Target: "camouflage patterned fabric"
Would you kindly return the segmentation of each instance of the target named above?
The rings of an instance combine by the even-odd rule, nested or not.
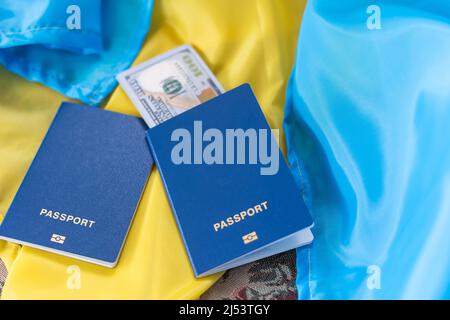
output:
[[[246,265],[227,271],[219,281],[206,292],[202,295],[201,299],[206,300],[288,300],[297,299],[297,293],[295,284],[296,276],[296,258],[295,251],[290,251],[277,255]]]
[[[1,297],[2,290],[5,283],[8,272],[5,265],[1,259],[0,260],[0,295]]]

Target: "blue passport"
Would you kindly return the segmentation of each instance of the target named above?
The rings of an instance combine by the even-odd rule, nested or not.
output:
[[[59,109],[12,203],[0,227],[0,238],[10,241],[109,267],[116,265],[153,162],[145,137],[147,127],[141,119],[132,116],[64,102]]]
[[[276,134],[272,134],[269,126],[250,87],[247,83],[183,113],[147,131],[147,138],[160,174],[195,274],[198,277],[225,270],[310,243],[313,239],[311,229],[313,221],[302,199],[302,192],[296,184],[276,141]]]

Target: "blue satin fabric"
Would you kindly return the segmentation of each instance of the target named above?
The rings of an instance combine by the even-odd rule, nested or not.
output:
[[[83,0],[79,1],[67,0],[0,0],[0,48],[6,48],[26,45],[39,44],[51,48],[59,49],[88,54],[101,52],[102,48],[102,36],[101,23],[102,19],[101,10],[101,0]],[[68,24],[72,29],[67,28],[67,21],[72,22],[73,12],[73,4],[77,6],[75,10],[79,10],[80,15],[80,29],[73,29],[72,24]]]
[[[450,2],[446,0],[418,1],[311,0],[304,14],[298,46],[297,61],[288,87],[285,120],[289,160],[294,174],[305,191],[304,196],[315,220],[315,239],[312,246],[298,250],[298,277],[299,299],[359,299],[450,298],[450,71]],[[370,30],[366,24],[369,5],[378,5],[381,10],[381,28]]]
[[[114,88],[117,84],[115,76],[130,66],[140,49],[149,28],[153,0],[143,0],[124,1],[116,0],[26,0],[22,1],[12,0],[0,0],[0,64],[11,71],[30,80],[42,83],[70,97],[91,105],[98,105]],[[80,7],[81,30],[67,28],[67,20],[71,15],[71,11],[67,9],[71,4]]]

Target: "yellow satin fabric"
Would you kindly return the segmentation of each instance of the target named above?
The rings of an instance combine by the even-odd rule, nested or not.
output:
[[[34,249],[0,241],[0,256],[6,263],[9,273],[2,295],[3,299],[196,299],[219,278],[220,274],[198,279],[194,277],[173,217],[157,170],[153,169],[117,267],[110,269]],[[155,3],[151,31],[136,61],[139,63],[181,44],[190,43],[196,48],[227,90],[246,82],[251,83],[271,127],[282,129],[285,88],[294,60],[296,41],[305,1],[287,0],[283,1],[265,0],[162,0]],[[0,221],[5,213],[63,97],[40,85],[28,82],[4,71],[0,70],[0,150]],[[137,111],[122,90],[118,87],[105,107],[110,110],[137,115]]]

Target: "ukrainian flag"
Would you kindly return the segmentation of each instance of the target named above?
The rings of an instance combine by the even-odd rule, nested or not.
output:
[[[158,172],[153,169],[118,265],[115,269],[107,269],[79,261],[34,249],[0,241],[0,256],[9,271],[2,295],[4,299],[196,299],[219,278],[221,274],[199,279],[194,277],[166,197]],[[227,90],[246,82],[251,84],[272,127],[282,128],[285,90],[295,55],[295,45],[305,1],[239,0],[216,1],[204,0],[166,0],[155,1],[150,31],[134,63],[137,64],[184,43],[192,43]],[[39,84],[29,82],[4,70],[0,70],[0,86],[5,94],[0,95],[0,219],[6,212],[61,101],[66,100],[63,96]],[[121,89],[117,88],[106,104],[106,109],[136,115],[137,111]]]

